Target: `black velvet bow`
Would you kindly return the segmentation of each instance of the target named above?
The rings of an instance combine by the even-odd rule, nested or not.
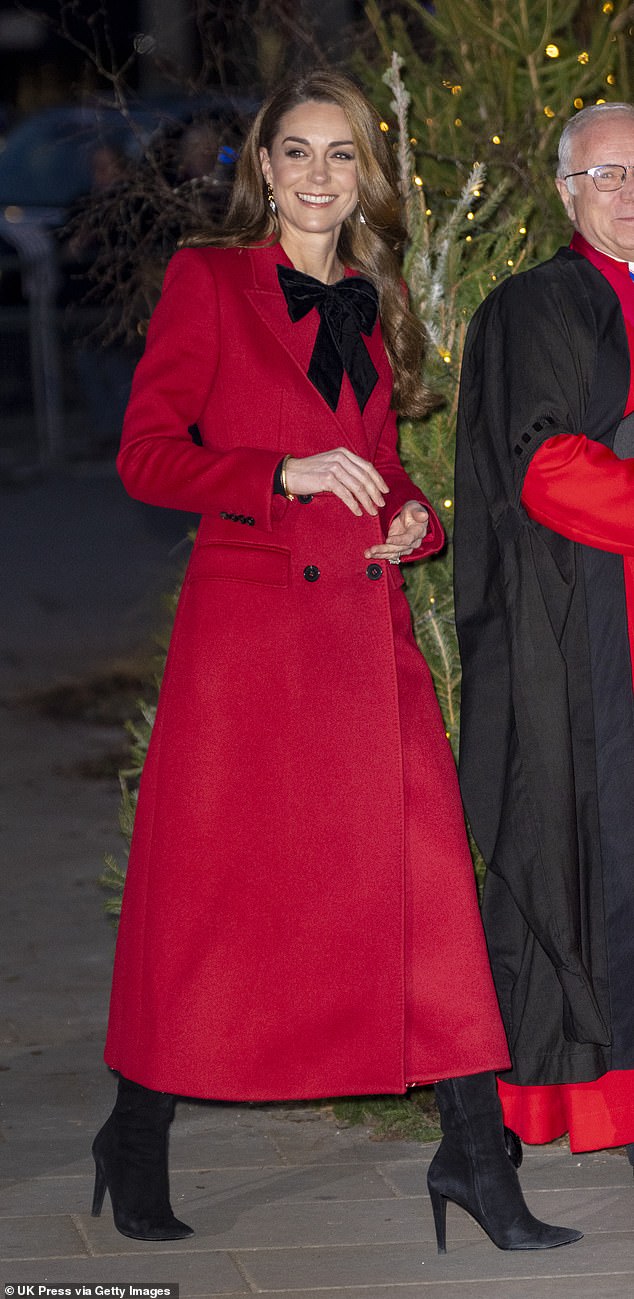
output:
[[[319,311],[320,321],[308,372],[308,377],[334,412],[338,404],[344,368],[349,377],[359,407],[362,412],[377,381],[378,375],[361,336],[371,334],[378,316],[378,296],[374,285],[362,277],[352,276],[329,285],[289,267],[278,265],[277,270],[280,284],[286,299],[291,320],[296,323],[314,307]]]

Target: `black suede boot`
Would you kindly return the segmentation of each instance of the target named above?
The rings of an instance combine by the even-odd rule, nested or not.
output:
[[[443,1139],[428,1171],[428,1187],[431,1198],[439,1253],[446,1253],[446,1205],[449,1200],[461,1206],[480,1224],[498,1248],[507,1250],[544,1249],[573,1242],[584,1234],[574,1229],[548,1225],[535,1218],[525,1205],[516,1170],[506,1150],[501,1107],[493,1072],[441,1081],[434,1086],[440,1114]]]
[[[193,1235],[192,1229],[174,1216],[169,1200],[167,1153],[168,1130],[174,1114],[175,1101],[173,1095],[147,1089],[120,1076],[115,1107],[93,1142],[92,1151],[96,1167],[92,1215],[100,1216],[106,1187],[110,1194],[115,1225],[118,1231],[131,1238],[151,1241],[179,1239]]]

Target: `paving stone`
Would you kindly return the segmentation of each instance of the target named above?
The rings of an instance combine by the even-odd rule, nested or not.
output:
[[[68,1215],[39,1215],[31,1214],[30,1216],[0,1217],[0,1257],[4,1263],[13,1259],[28,1259],[39,1260],[57,1257],[89,1256],[83,1237]]]
[[[423,1242],[419,1245],[392,1243],[368,1246],[325,1246],[309,1249],[237,1251],[235,1256],[254,1289],[263,1291],[380,1286],[461,1283],[482,1280],[493,1282],[521,1281],[525,1287],[524,1299],[541,1299],[543,1283],[566,1277],[600,1277],[605,1274],[623,1277],[622,1299],[631,1298],[634,1275],[633,1233],[596,1233],[569,1247],[543,1251],[499,1251],[482,1234],[479,1242],[453,1242],[449,1234],[448,1255],[438,1256],[433,1245]],[[594,1299],[604,1299],[601,1290],[595,1288]]]
[[[36,1282],[81,1284],[90,1282],[110,1285],[124,1282],[153,1285],[170,1282],[180,1284],[180,1299],[189,1299],[202,1294],[216,1296],[253,1294],[232,1257],[222,1252],[197,1252],[184,1245],[177,1251],[173,1241],[169,1249],[165,1245],[158,1251],[150,1244],[140,1245],[119,1236],[121,1251],[80,1260],[75,1258],[60,1258],[49,1260],[45,1263],[23,1262],[8,1263],[3,1266],[2,1283]]]

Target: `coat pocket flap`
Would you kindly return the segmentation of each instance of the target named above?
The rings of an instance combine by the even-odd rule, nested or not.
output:
[[[203,579],[229,580],[284,587],[289,585],[290,567],[290,551],[286,548],[235,542],[214,541],[202,543],[195,547],[190,562],[187,575],[188,581]]]

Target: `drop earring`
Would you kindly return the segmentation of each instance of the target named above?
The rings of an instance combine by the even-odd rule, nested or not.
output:
[[[363,210],[359,204],[359,220],[361,224],[366,225],[367,223]]]
[[[275,201],[274,192],[271,184],[267,181],[267,199],[270,209],[275,216],[277,212],[277,206]]]

